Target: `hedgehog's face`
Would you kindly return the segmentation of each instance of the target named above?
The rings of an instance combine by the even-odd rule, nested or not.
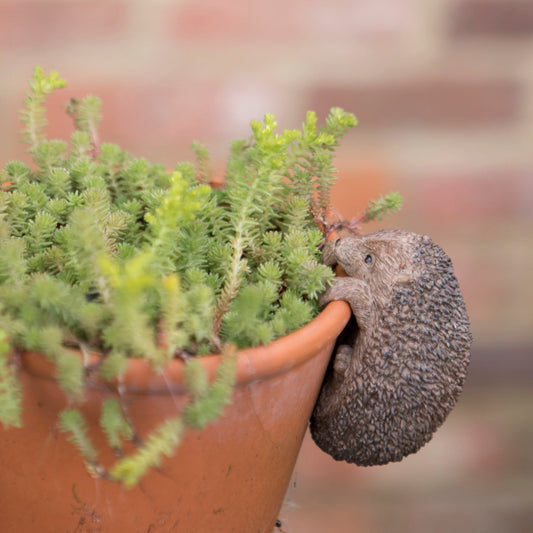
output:
[[[355,238],[345,238],[337,240],[332,246],[334,248],[330,252],[330,263],[336,263],[341,266],[348,276],[365,281],[375,289],[383,291],[398,282],[407,281],[412,278],[411,271],[412,245],[409,232],[404,232],[389,230],[374,233],[365,237]]]

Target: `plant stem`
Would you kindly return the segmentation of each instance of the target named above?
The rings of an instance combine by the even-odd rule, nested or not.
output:
[[[214,315],[213,334],[213,340],[218,349],[220,349],[220,341],[219,336],[222,320],[224,315],[229,309],[231,302],[237,294],[241,283],[241,275],[245,269],[247,264],[243,256],[246,234],[249,230],[251,219],[250,214],[253,209],[254,203],[254,198],[257,202],[256,193],[259,180],[255,179],[247,188],[248,193],[244,201],[240,202],[240,211],[239,216],[235,225],[235,233],[232,242],[232,247],[233,251],[230,269],[224,286],[218,299]]]

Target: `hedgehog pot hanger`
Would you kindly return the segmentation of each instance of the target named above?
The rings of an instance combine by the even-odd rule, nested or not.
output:
[[[419,450],[429,440],[454,406],[462,389],[469,361],[472,339],[467,312],[450,259],[429,237],[401,230],[382,230],[363,237],[337,239],[328,243],[324,250],[324,262],[330,266],[340,265],[348,276],[337,278],[321,298],[322,307],[333,300],[346,300],[350,305],[355,319],[347,336],[348,342],[339,344],[325,377],[310,423],[311,434],[318,446],[334,458],[363,466],[378,465],[400,460],[404,457]]]

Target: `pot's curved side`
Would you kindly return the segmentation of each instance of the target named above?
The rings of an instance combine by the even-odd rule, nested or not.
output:
[[[299,331],[264,347],[239,353],[238,380],[231,404],[219,420],[200,432],[188,431],[175,455],[162,464],[161,469],[149,472],[133,490],[102,479],[92,479],[87,473],[77,452],[55,428],[58,411],[65,407],[65,399],[54,381],[38,374],[34,355],[27,360],[28,370],[23,367],[21,374],[24,390],[24,429],[3,431],[0,440],[0,503],[0,530],[21,532],[103,532],[112,531],[147,532],[188,531],[209,532],[271,532],[277,517],[335,340],[350,316],[349,307],[342,302],[333,302],[319,317]],[[140,437],[183,408],[187,398],[176,392],[163,394],[156,377],[132,379],[130,375],[125,400]],[[87,399],[83,411],[91,426],[90,435],[101,454],[99,459],[107,466],[115,460],[97,428],[101,402],[114,394],[97,387]],[[216,358],[204,358],[210,373],[217,365]],[[304,338],[310,339],[313,350],[305,344]],[[165,380],[173,379],[173,372],[167,372]],[[158,394],[145,394],[149,390],[157,390]]]

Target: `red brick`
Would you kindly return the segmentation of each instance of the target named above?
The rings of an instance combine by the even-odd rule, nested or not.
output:
[[[337,173],[338,179],[331,191],[331,204],[334,211],[338,213],[341,218],[349,220],[363,213],[368,204],[371,199],[377,199],[380,195],[388,193],[392,187],[391,182],[392,181],[390,173],[386,166],[377,161],[365,164],[361,163],[357,165],[337,164],[338,171]],[[365,226],[363,231],[368,232],[369,228]]]
[[[177,154],[188,153],[189,144],[194,140],[204,141],[211,136],[217,125],[217,107],[218,87],[213,83],[188,80],[186,83],[178,84],[171,83],[167,84],[125,86],[117,87],[113,96],[105,105],[104,113],[106,130],[111,138],[119,138],[133,148],[140,150],[156,148],[158,153]]]
[[[339,106],[356,114],[362,128],[389,128],[426,127],[430,128],[499,126],[519,116],[522,97],[520,86],[511,81],[488,80],[484,81],[449,79],[411,79],[401,83],[353,85],[349,86],[322,85],[310,90],[308,107],[324,115],[331,106]]]
[[[125,22],[127,13],[127,4],[120,2],[96,2],[89,0],[84,0],[73,2],[67,2],[59,0],[51,0],[44,2],[39,0],[3,2],[0,5],[0,44],[12,46],[16,45],[26,47],[36,46],[41,47],[53,44],[69,45],[77,42],[90,41],[96,41],[104,34],[118,30]]]
[[[397,0],[376,0],[370,3],[366,2],[340,1],[332,3],[326,3],[316,0],[295,0],[288,2],[281,0],[272,0],[268,2],[247,2],[243,1],[223,2],[216,0],[190,0],[186,2],[181,2],[170,18],[171,30],[177,39],[189,40],[255,41],[259,40],[274,43],[279,39],[287,41],[299,41],[336,40],[343,39],[351,41],[362,37],[385,38],[396,37],[406,32],[407,20],[405,6]]]
[[[243,6],[238,3],[219,3],[202,1],[204,2],[197,2],[189,3],[179,7],[174,24],[174,28],[180,37],[193,37],[202,39],[206,37],[219,38],[222,36],[236,36],[238,32],[249,37],[253,30],[247,23],[249,16]],[[255,4],[250,4],[249,8],[252,10]]]
[[[467,174],[459,175],[434,174],[414,183],[406,194],[412,207],[416,207],[417,215],[424,219],[448,226],[470,222],[481,222],[489,220],[511,220],[523,217],[529,211],[533,210],[533,200],[530,195],[530,176],[518,171],[495,171],[482,174],[471,175]]]
[[[453,35],[465,37],[470,36],[500,36],[504,37],[511,36],[531,36],[533,32],[533,2],[526,0],[511,1],[507,0],[461,0],[452,11],[450,19],[450,31]]]
[[[137,156],[144,156],[154,160],[163,158],[162,162],[172,165],[183,158],[189,159],[193,156],[189,148],[193,140],[207,141],[216,129],[218,122],[217,115],[218,87],[212,82],[189,81],[181,84],[160,82],[155,84],[138,82],[134,83],[126,79],[119,81],[104,83],[92,80],[84,81],[65,74],[69,82],[68,87],[57,91],[48,97],[46,102],[48,125],[45,132],[49,138],[68,139],[73,129],[72,121],[65,111],[65,105],[71,97],[81,98],[88,94],[93,94],[101,98],[103,103],[102,111],[103,119],[99,128],[99,134],[101,142],[114,142]],[[17,122],[17,118],[14,113],[9,127],[13,136],[17,136],[21,126]],[[24,96],[22,92],[18,99],[21,107]],[[19,153],[10,157],[20,157]]]

